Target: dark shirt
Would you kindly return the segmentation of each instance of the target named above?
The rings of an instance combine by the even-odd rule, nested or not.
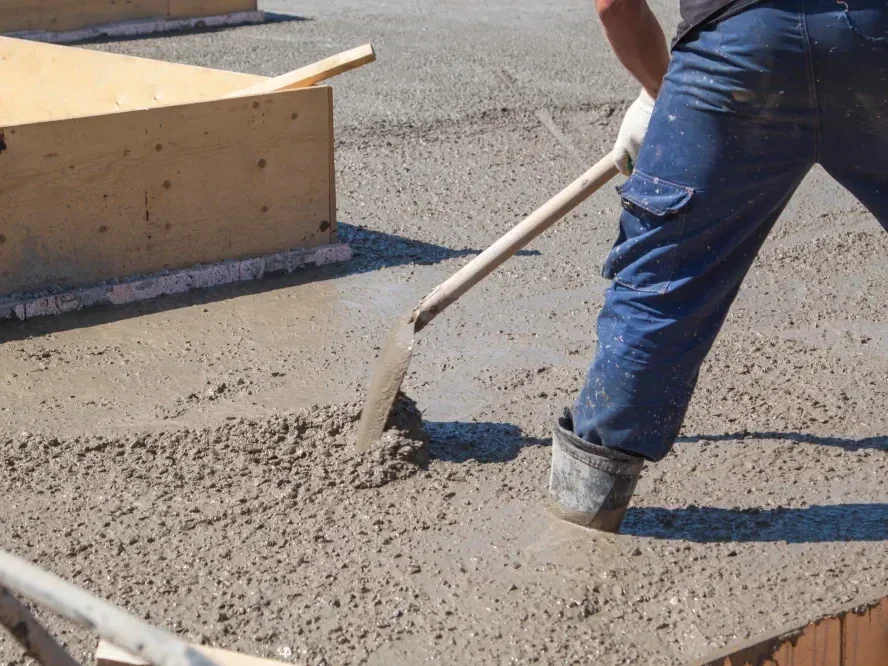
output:
[[[692,31],[699,26],[728,17],[762,0],[680,0],[680,12],[682,17],[673,46],[677,44]]]

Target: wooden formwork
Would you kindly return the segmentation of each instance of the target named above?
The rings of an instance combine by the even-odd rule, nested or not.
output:
[[[36,618],[28,607],[14,595],[19,595],[33,604],[40,605],[97,634],[100,640],[95,655],[95,666],[284,666],[279,662],[215,648],[186,644],[163,629],[149,625],[137,617],[38,567],[7,552],[0,551],[0,624],[39,666],[80,666]],[[123,645],[126,650],[115,646]]]
[[[877,601],[858,604],[835,613],[830,614],[806,625],[782,630],[763,639],[758,638],[697,662],[696,666],[888,666],[888,595]]]
[[[24,36],[51,41],[68,41],[101,35],[147,34],[165,29],[174,29],[197,25],[259,22],[262,16],[257,7],[257,0],[0,0],[0,33]]]
[[[225,650],[203,646],[191,645],[195,651],[211,660],[215,666],[284,666],[283,662],[261,658]],[[100,641],[96,650],[94,666],[153,666],[150,662],[132,655],[124,650],[120,649],[105,641]]]
[[[139,298],[133,291],[166,293],[187,287],[229,281],[296,263],[321,263],[348,258],[347,248],[337,244],[333,144],[333,98],[330,86],[312,86],[267,93],[274,79],[0,37],[0,300],[0,317],[25,317],[74,309],[103,299],[112,302]],[[145,274],[157,277],[132,287],[120,282]],[[276,257],[274,266],[255,264],[255,258]],[[110,291],[88,289],[111,281]],[[246,88],[248,95],[231,97]]]

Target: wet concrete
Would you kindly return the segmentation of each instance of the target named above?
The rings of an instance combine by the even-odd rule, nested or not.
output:
[[[0,327],[0,544],[190,639],[301,663],[622,663],[683,664],[734,640],[803,621],[853,600],[882,594],[888,566],[887,414],[888,326],[884,323],[888,237],[854,200],[816,169],[787,209],[751,273],[706,368],[676,452],[644,474],[621,536],[596,535],[552,520],[544,507],[551,422],[577,391],[595,345],[594,323],[606,284],[597,274],[616,233],[617,197],[607,187],[421,331],[405,387],[423,412],[432,460],[377,488],[356,488],[340,431],[327,446],[304,447],[280,428],[304,408],[330,409],[330,419],[354,418],[387,328],[431,289],[580,173],[575,156],[545,125],[551,123],[590,164],[603,154],[633,93],[605,47],[588,2],[565,0],[517,9],[510,3],[335,2],[299,2],[306,20],[172,38],[103,44],[99,48],[271,74],[370,40],[378,47],[379,61],[336,82],[340,232],[359,255],[349,266],[122,308]],[[91,644],[65,624],[51,625],[82,659]],[[3,638],[0,662],[19,663],[15,646]],[[233,437],[224,430],[240,419],[256,422]]]

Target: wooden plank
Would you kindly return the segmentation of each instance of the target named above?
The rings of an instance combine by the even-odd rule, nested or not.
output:
[[[168,632],[148,624],[133,615],[42,569],[18,557],[0,550],[0,585],[15,593],[56,613],[141,656],[158,666],[217,666],[213,660],[198,652]]]
[[[844,616],[843,653],[845,660],[844,666],[866,666],[878,664],[888,665],[888,596],[876,605],[867,609],[863,612],[850,612]]]
[[[255,657],[216,648],[193,645],[194,649],[212,660],[219,666],[282,666],[283,662]],[[95,656],[95,666],[149,666],[148,662],[132,655],[112,645],[106,641],[100,641]]]
[[[37,0],[0,0],[0,32],[39,31],[65,31],[127,20],[209,16],[240,11],[253,11],[257,9],[257,0]]]
[[[888,596],[879,601],[855,606],[819,619],[801,627],[779,631],[764,639],[756,639],[700,661],[694,666],[883,666],[888,663]]]
[[[261,10],[242,11],[217,15],[198,17],[142,19],[120,21],[65,31],[49,31],[45,30],[10,32],[5,35],[41,42],[60,44],[70,44],[108,38],[137,39],[159,34],[198,29],[218,29],[261,24],[266,22],[266,16]]]
[[[14,597],[4,588],[0,585],[0,623],[19,644],[25,653],[40,664],[56,666],[80,666],[67,652],[46,630],[36,619],[23,603]]]
[[[93,25],[126,19],[139,19],[161,17],[168,11],[169,0],[133,0],[118,3],[111,0],[0,0],[0,31],[7,32],[33,30],[51,30],[56,31],[71,30]]]
[[[280,76],[271,78],[229,95],[231,97],[268,93],[276,91],[296,89],[310,86],[356,68],[375,61],[376,55],[372,45],[367,44],[330,57],[307,66]]]
[[[266,80],[262,77],[36,42],[0,36],[0,126],[39,122],[217,99],[227,94]]]
[[[272,94],[5,128],[0,163],[0,295],[30,292],[46,288],[85,286],[105,280],[329,244],[335,239],[331,170],[332,91],[324,86]]]

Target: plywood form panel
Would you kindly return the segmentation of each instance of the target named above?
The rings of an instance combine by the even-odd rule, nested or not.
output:
[[[0,37],[0,126],[77,117],[215,99],[266,80],[262,77],[36,42]]]
[[[231,12],[257,10],[257,0],[0,0],[0,32],[39,31],[52,31],[57,32],[128,20],[211,16]]]
[[[60,286],[83,286],[109,279],[330,243],[333,239],[332,124],[332,90],[326,86],[266,95],[5,128],[0,167],[5,176],[0,184],[0,295]]]
[[[168,18],[185,18],[207,16],[214,16],[231,13],[257,10],[258,0],[169,0]]]
[[[169,0],[0,0],[0,31],[5,32],[41,30],[60,31],[69,30],[127,19],[159,18],[164,16],[168,10]]]
[[[888,664],[888,596],[877,602],[856,607],[820,619],[798,629],[784,630],[763,640],[759,639],[731,649],[716,657],[711,657],[699,662],[698,666],[883,666]]]
[[[841,666],[865,666],[879,664],[888,665],[888,596],[864,612],[850,612],[844,616],[843,653],[846,662]]]

